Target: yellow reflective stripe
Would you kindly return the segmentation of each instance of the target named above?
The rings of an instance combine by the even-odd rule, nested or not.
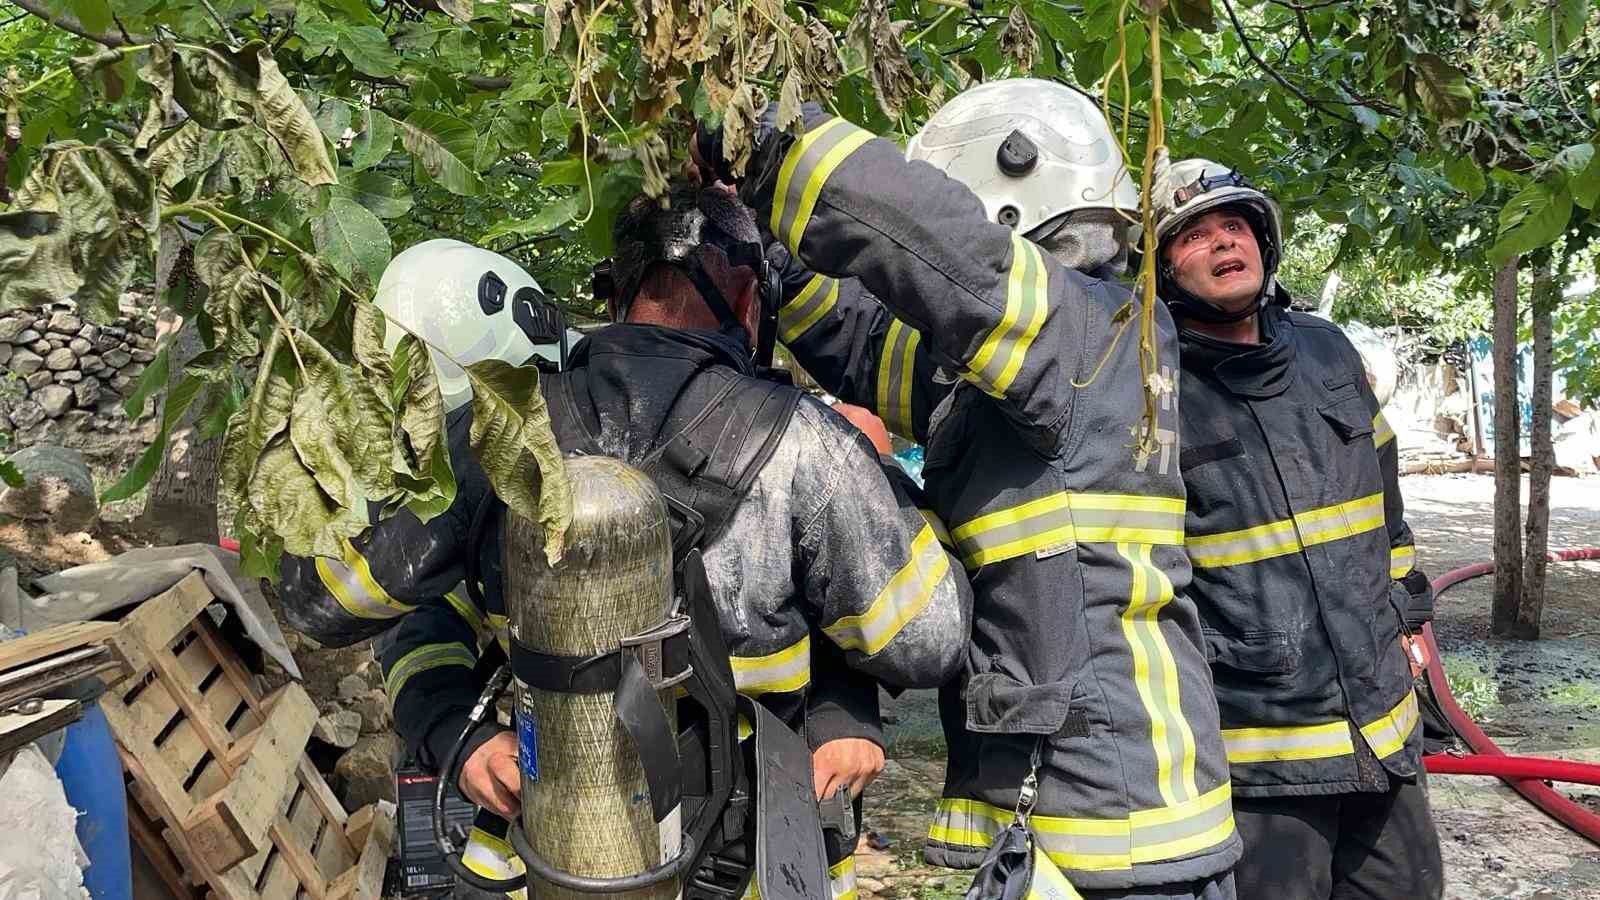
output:
[[[948,558],[938,542],[931,526],[925,525],[913,540],[910,549],[910,558],[892,577],[865,612],[840,618],[822,629],[843,649],[860,651],[869,656],[878,653],[911,621],[926,607],[936,589],[949,570]]]
[[[385,676],[385,688],[392,706],[408,681],[417,675],[435,668],[446,666],[461,666],[471,669],[476,665],[476,657],[464,643],[454,642],[446,644],[426,644],[410,651],[404,655],[391,666]]]
[[[506,840],[475,825],[470,831],[468,840],[462,851],[462,862],[474,873],[491,878],[507,878],[522,874],[525,866]]]
[[[359,618],[378,619],[393,618],[415,609],[415,605],[405,604],[395,599],[375,581],[365,558],[348,539],[342,539],[343,560],[321,557],[316,558],[316,569],[324,586],[346,611]]]
[[[838,298],[840,287],[839,281],[819,274],[810,279],[795,297],[780,307],[778,314],[780,337],[786,344],[792,342],[801,336],[834,307]]]
[[[1361,727],[1361,731],[1376,756],[1383,759],[1402,749],[1417,724],[1419,713],[1415,692],[1411,691],[1390,711],[1375,721]]]
[[[1048,277],[1037,247],[1020,235],[1012,233],[1013,256],[1007,282],[1007,302],[1000,321],[986,337],[962,374],[965,378],[993,396],[1001,396],[1014,380],[1046,317],[1047,307]]]
[[[1416,553],[1414,545],[1392,546],[1390,553],[1390,578],[1397,580],[1403,578],[1415,568],[1416,558]]]
[[[954,545],[949,532],[941,519],[931,510],[920,508],[918,510],[933,532],[940,544],[949,549],[953,549]]]
[[[1379,493],[1297,514],[1293,518],[1223,533],[1188,537],[1185,545],[1192,563],[1198,567],[1221,567],[1256,562],[1297,552],[1307,547],[1355,536],[1384,527],[1383,493]]]
[[[484,621],[480,612],[473,603],[453,591],[446,593],[445,598],[451,607],[464,622],[477,634],[484,632]]]
[[[832,900],[855,900],[858,896],[855,859],[852,855],[829,867],[828,872],[830,883]]]
[[[1183,544],[1184,503],[1183,499],[1136,495],[1058,492],[985,514],[951,529],[951,534],[968,569],[1033,553],[1067,549],[1077,543],[1136,543],[1174,546]]]
[[[799,244],[825,183],[843,160],[874,136],[841,118],[834,118],[814,128],[797,140],[788,152],[779,170],[770,222],[772,232],[797,257]]]
[[[487,613],[486,617],[488,629],[492,633],[494,638],[504,652],[509,656],[510,652],[509,629],[509,618],[502,614]]]
[[[1348,723],[1337,721],[1317,725],[1260,727],[1223,729],[1222,734],[1229,762],[1233,764],[1271,762],[1333,758],[1353,754],[1354,748]]]
[[[752,698],[767,693],[778,693],[798,690],[809,683],[809,671],[810,654],[809,635],[805,635],[797,642],[772,654],[760,656],[729,656],[738,692]]]
[[[1151,739],[1157,762],[1157,781],[1163,799],[1169,806],[1193,799],[1198,793],[1194,775],[1196,747],[1192,731],[1182,713],[1180,687],[1174,658],[1160,626],[1159,615],[1162,608],[1173,599],[1174,591],[1164,572],[1153,564],[1149,545],[1118,543],[1117,552],[1129,563],[1131,571],[1130,601],[1122,616],[1123,631],[1132,653],[1135,686],[1151,724]]]
[[[893,319],[888,327],[878,365],[876,392],[877,411],[890,431],[910,439],[915,439],[911,409],[916,347],[920,340],[920,333],[898,319]]]
[[[1225,782],[1214,789],[1185,802],[1149,810],[1136,811],[1122,819],[1066,818],[1035,814],[1028,820],[1037,845],[1054,864],[1068,870],[1089,871],[1129,870],[1133,865],[1191,856],[1226,842],[1235,830],[1231,804],[1231,785]],[[959,848],[986,849],[1013,818],[1012,811],[969,799],[942,798],[928,836],[931,841]]]
[[[1395,435],[1391,427],[1380,411],[1373,418],[1373,441],[1376,448],[1382,448],[1385,444],[1394,439]]]

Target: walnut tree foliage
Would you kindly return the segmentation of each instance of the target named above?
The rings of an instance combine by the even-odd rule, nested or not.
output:
[[[155,301],[179,310],[206,347],[164,399],[163,424],[198,406],[205,433],[226,434],[222,488],[240,499],[238,533],[252,571],[271,574],[278,553],[331,553],[385,509],[434,515],[454,497],[436,384],[414,337],[384,353],[382,315],[367,301],[392,252],[428,237],[452,236],[515,256],[571,311],[597,313],[582,287],[589,263],[607,253],[617,210],[640,190],[656,193],[678,172],[696,119],[716,122],[735,168],[747,161],[755,119],[769,103],[787,129],[807,98],[892,139],[912,134],[942,102],[975,81],[1023,75],[1072,82],[1099,98],[1136,171],[1152,136],[1178,156],[1201,154],[1251,173],[1283,202],[1287,220],[1332,230],[1331,267],[1361,259],[1409,277],[1451,271],[1467,290],[1484,291],[1491,260],[1589,240],[1600,179],[1594,147],[1598,24],[1587,0],[1084,0],[543,0],[0,0],[0,308],[75,295],[87,317],[108,316],[127,287],[157,287]],[[493,366],[473,369],[476,449],[497,489],[520,513],[545,523],[556,552],[567,499],[556,450],[532,375]],[[164,435],[111,494],[125,497],[152,475],[164,447]],[[131,406],[166,388],[166,354],[148,369]]]

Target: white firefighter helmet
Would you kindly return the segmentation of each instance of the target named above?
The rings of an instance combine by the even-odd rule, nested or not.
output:
[[[1199,157],[1170,162],[1163,150],[1156,166],[1155,181],[1152,190],[1158,244],[1163,244],[1185,224],[1198,216],[1225,206],[1241,207],[1255,226],[1262,251],[1264,267],[1269,280],[1274,273],[1282,251],[1281,218],[1277,204],[1266,194],[1253,186],[1234,169]]]
[[[1253,314],[1275,296],[1275,275],[1282,256],[1282,228],[1279,208],[1271,198],[1230,167],[1198,157],[1172,162],[1163,147],[1157,158],[1151,196],[1154,211],[1157,242],[1164,252],[1157,269],[1160,294],[1165,301],[1186,316],[1206,321],[1221,322],[1236,321]],[[1227,315],[1180,287],[1165,264],[1164,253],[1165,243],[1194,218],[1224,207],[1236,209],[1250,222],[1259,245],[1263,274],[1260,302],[1256,306]]]
[[[408,328],[429,344],[464,365],[495,358],[517,366],[529,363],[537,349],[524,322],[530,310],[518,311],[531,299],[542,305],[545,297],[537,282],[515,262],[498,254],[453,239],[433,239],[414,245],[393,258],[382,275],[374,302],[392,319]],[[472,396],[468,377],[460,367],[437,351],[430,350],[447,412],[467,403]],[[390,322],[385,331],[385,347],[392,351],[406,331]]]
[[[928,162],[971,189],[983,203],[988,219],[1007,225],[1026,235],[1068,213],[1084,209],[1120,209],[1137,220],[1140,202],[1137,189],[1125,166],[1119,146],[1099,106],[1090,97],[1070,87],[1050,81],[1018,78],[982,83],[965,90],[941,107],[907,144],[906,158]]]

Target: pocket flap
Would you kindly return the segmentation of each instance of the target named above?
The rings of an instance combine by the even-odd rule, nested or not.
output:
[[[1283,631],[1251,631],[1234,636],[1207,629],[1204,633],[1207,659],[1213,663],[1241,671],[1271,674],[1285,674],[1295,671],[1298,661],[1291,647],[1288,633]]]
[[[995,673],[973,675],[967,686],[967,725],[970,730],[981,733],[1053,735],[1064,728],[1072,712],[1071,706],[1072,684],[1063,682],[1043,685],[1026,685],[1007,675]]]
[[[1319,411],[1345,442],[1351,442],[1358,438],[1371,436],[1374,432],[1374,417],[1363,398],[1357,395],[1352,397],[1333,401],[1319,406]]]

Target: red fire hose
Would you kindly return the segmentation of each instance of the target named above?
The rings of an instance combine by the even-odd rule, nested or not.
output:
[[[1544,779],[1600,785],[1600,765],[1529,757],[1507,756],[1461,709],[1449,689],[1432,629],[1424,624],[1423,635],[1429,646],[1428,681],[1437,702],[1451,725],[1474,752],[1467,755],[1438,754],[1425,757],[1427,771],[1442,774],[1484,774],[1499,777],[1531,803],[1575,832],[1600,846],[1600,816],[1586,809],[1544,783]],[[1456,584],[1494,572],[1493,562],[1478,564],[1451,571],[1434,580],[1432,586],[1436,596]],[[1551,561],[1600,560],[1600,547],[1549,552]]]

